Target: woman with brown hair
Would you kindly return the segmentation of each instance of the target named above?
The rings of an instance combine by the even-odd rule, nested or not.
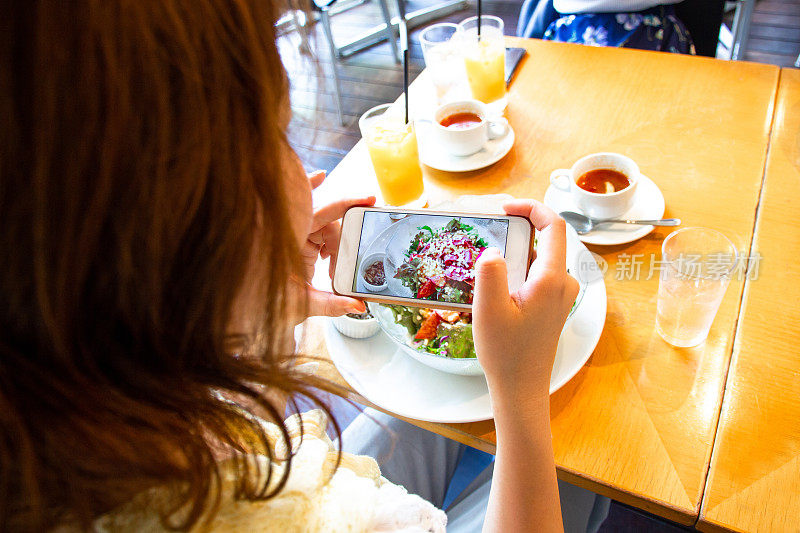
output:
[[[341,528],[366,529],[381,524],[376,502],[395,503],[396,516],[413,507],[426,517],[425,529],[438,529],[444,518],[380,476],[374,461],[333,451],[319,413],[283,422],[283,399],[313,394],[326,383],[296,368],[290,328],[306,316],[364,310],[361,302],[313,290],[308,283],[318,255],[337,257],[338,219],[349,206],[374,202],[373,198],[349,199],[313,210],[309,182],[288,145],[285,132],[289,117],[288,82],[276,48],[274,26],[280,7],[270,0],[102,0],[24,2],[4,0],[0,6],[0,209],[0,286],[3,296],[0,365],[0,530],[183,528],[308,529],[324,526],[345,499],[365,512]],[[503,257],[489,252],[479,261],[474,314],[476,349],[487,376],[496,415],[498,449],[485,528],[557,530],[562,526],[549,429],[548,382],[558,336],[578,287],[565,271],[565,223],[536,201],[516,201],[506,207],[509,213],[529,216],[540,231],[539,256],[523,289],[508,295]]]

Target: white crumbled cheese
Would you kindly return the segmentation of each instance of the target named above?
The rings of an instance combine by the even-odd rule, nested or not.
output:
[[[443,270],[436,260],[430,257],[425,257],[421,260],[418,272],[419,272],[419,277],[423,279],[429,279],[437,275],[443,275]]]

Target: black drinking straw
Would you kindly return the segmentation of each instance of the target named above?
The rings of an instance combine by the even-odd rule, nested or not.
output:
[[[477,32],[478,40],[480,40],[481,35],[481,31],[482,9],[482,4],[481,0],[477,0]]]
[[[405,119],[405,124],[408,124],[409,120],[409,104],[408,87],[409,83],[408,76],[409,51],[408,34],[406,19],[405,0],[399,0],[398,5],[400,18],[399,29],[402,51],[403,49],[403,78]]]
[[[408,59],[409,53],[407,47],[403,51],[404,85],[405,117],[405,123],[408,124],[409,120],[409,104],[408,87],[409,83],[408,78]]]

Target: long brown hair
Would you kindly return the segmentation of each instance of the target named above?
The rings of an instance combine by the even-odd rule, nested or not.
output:
[[[283,413],[263,392],[309,393],[308,380],[292,372],[290,356],[281,351],[281,327],[288,303],[286,280],[301,269],[283,183],[288,84],[276,47],[274,25],[281,9],[274,0],[82,0],[0,1],[0,269],[0,529],[30,530],[70,521],[85,528],[92,519],[145,488],[168,483],[181,487],[175,507],[188,505],[189,513],[179,527],[190,527],[208,510],[217,474],[214,447],[221,446],[240,459],[238,496],[250,499],[269,497],[283,486],[265,480],[243,456],[250,453],[271,453],[263,431],[251,413],[279,422]],[[264,305],[255,318],[256,331],[239,332],[249,341],[231,356],[229,323],[247,272]]]

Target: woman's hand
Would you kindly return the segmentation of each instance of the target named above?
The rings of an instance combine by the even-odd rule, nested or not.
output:
[[[337,316],[347,313],[361,313],[365,311],[364,303],[356,299],[336,295],[330,292],[318,290],[311,286],[315,265],[319,257],[330,258],[329,275],[333,279],[338,251],[341,228],[340,220],[348,209],[355,206],[372,206],[376,200],[374,196],[344,199],[316,208],[308,237],[301,250],[304,264],[304,283],[306,288],[309,316]],[[318,171],[309,175],[309,181],[313,190],[321,185],[326,176],[324,171]]]
[[[549,382],[559,336],[578,291],[578,284],[566,271],[566,229],[564,220],[542,204],[531,200],[517,200],[503,206],[508,214],[527,216],[538,230],[537,257],[530,268],[527,280],[515,294],[509,294],[505,261],[497,251],[484,251],[476,265],[476,283],[473,306],[473,333],[478,357],[487,377],[494,414],[497,446],[492,484],[483,531],[525,531],[562,532],[562,521],[549,419]]]
[[[494,401],[506,396],[516,398],[535,394],[540,399],[548,396],[550,376],[560,333],[578,292],[578,282],[566,272],[566,230],[564,220],[540,202],[529,200],[517,200],[504,205],[507,214],[524,216],[530,219],[538,231],[537,257],[530,268],[527,280],[516,293],[509,295],[506,262],[496,249],[487,249],[476,262],[476,282],[473,306],[474,337],[477,355],[485,372]]]

